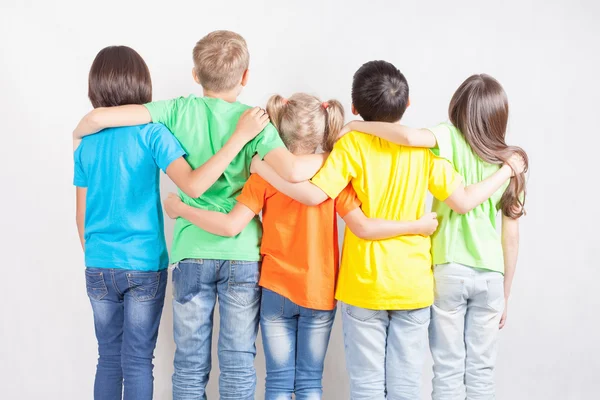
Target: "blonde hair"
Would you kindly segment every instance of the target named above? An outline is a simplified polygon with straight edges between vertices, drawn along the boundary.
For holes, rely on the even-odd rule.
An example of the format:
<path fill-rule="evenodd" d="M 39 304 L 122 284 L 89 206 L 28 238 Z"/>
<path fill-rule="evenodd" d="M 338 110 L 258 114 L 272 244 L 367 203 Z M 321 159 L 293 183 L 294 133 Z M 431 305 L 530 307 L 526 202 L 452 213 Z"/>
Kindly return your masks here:
<path fill-rule="evenodd" d="M 344 110 L 340 102 L 336 100 L 330 100 L 323 102 L 314 96 L 303 93 L 296 93 L 287 99 L 279 95 L 272 96 L 267 103 L 267 111 L 272 123 L 277 129 L 284 143 L 291 152 L 305 154 L 315 152 L 320 145 L 324 151 L 330 152 L 344 123 Z"/>
<path fill-rule="evenodd" d="M 246 42 L 242 36 L 231 31 L 219 30 L 210 33 L 197 42 L 193 50 L 193 56 L 195 73 L 203 88 L 216 92 L 223 92 L 233 89 L 240 81 L 244 72 L 248 69 L 249 63 L 249 54 Z"/>

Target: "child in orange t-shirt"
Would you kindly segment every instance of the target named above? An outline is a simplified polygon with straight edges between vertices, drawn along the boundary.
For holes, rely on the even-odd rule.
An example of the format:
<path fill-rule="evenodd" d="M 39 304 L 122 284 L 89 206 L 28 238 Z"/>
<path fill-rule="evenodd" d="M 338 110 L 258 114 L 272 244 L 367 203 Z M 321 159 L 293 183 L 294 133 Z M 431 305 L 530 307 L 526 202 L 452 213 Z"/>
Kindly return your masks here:
<path fill-rule="evenodd" d="M 354 234 L 365 239 L 376 240 L 407 234 L 431 235 L 438 225 L 434 214 L 428 214 L 417 221 L 393 221 L 367 218 L 360 208 L 360 202 L 350 184 L 335 200 L 330 199 L 314 207 L 304 205 L 279 192 L 257 174 L 252 174 L 237 199 L 238 203 L 228 214 L 200 209 L 186 205 L 173 193 L 165 202 L 165 209 L 171 218 L 182 217 L 208 232 L 223 236 L 235 236 L 262 211 L 264 233 L 261 246 L 262 266 L 259 284 L 262 288 L 262 297 L 260 322 L 265 352 L 267 372 L 265 399 L 291 398 L 292 393 L 305 397 L 310 394 L 318 399 L 322 393 L 322 376 L 324 361 L 335 313 L 335 289 L 339 256 L 336 217 L 336 212 L 342 217 Z M 315 153 L 319 146 L 329 152 L 344 122 L 344 115 L 342 105 L 334 99 L 324 103 L 312 95 L 297 93 L 287 99 L 278 95 L 272 96 L 267 105 L 267 112 L 289 150 L 296 155 Z"/>

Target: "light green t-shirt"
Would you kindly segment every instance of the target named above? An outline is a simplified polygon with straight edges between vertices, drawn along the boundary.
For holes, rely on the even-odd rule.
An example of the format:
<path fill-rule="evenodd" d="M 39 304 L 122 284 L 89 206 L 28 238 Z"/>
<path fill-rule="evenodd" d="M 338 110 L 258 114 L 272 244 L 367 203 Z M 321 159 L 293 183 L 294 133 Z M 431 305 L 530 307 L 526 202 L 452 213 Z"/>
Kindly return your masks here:
<path fill-rule="evenodd" d="M 508 180 L 492 197 L 466 214 L 462 215 L 453 211 L 444 203 L 434 199 L 432 210 L 437 213 L 440 221 L 438 229 L 432 237 L 432 253 L 434 265 L 455 262 L 475 268 L 500 272 L 504 272 L 503 254 L 500 235 L 497 231 L 496 220 L 500 200 L 508 184 Z M 436 154 L 451 161 L 458 173 L 463 176 L 465 186 L 477 183 L 485 179 L 497 171 L 500 166 L 488 163 L 480 159 L 466 142 L 462 133 L 451 124 L 443 123 L 429 130 L 435 135 L 437 142 L 437 148 L 433 149 Z"/>
<path fill-rule="evenodd" d="M 192 96 L 154 102 L 145 105 L 150 112 L 153 122 L 164 124 L 177 138 L 188 155 L 187 160 L 193 168 L 197 168 L 209 160 L 230 138 L 242 113 L 250 107 L 239 102 L 231 103 L 219 99 Z M 238 236 L 229 238 L 210 234 L 182 218 L 178 218 L 175 225 L 171 254 L 172 263 L 188 258 L 248 261 L 260 261 L 259 251 L 262 232 L 262 228 L 259 218 L 255 217 Z M 258 153 L 262 159 L 271 150 L 285 146 L 274 126 L 269 124 L 259 135 L 245 146 L 215 183 L 200 197 L 196 199 L 189 197 L 180 191 L 180 196 L 184 203 L 202 209 L 228 213 L 236 203 L 236 198 L 250 175 L 249 167 L 254 154 Z"/>

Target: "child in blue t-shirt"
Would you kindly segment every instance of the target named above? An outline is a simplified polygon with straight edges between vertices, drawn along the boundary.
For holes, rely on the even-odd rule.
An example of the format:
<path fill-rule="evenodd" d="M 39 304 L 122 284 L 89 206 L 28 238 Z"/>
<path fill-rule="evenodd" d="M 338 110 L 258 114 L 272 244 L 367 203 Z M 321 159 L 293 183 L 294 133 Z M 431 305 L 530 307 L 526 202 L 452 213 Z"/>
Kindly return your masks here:
<path fill-rule="evenodd" d="M 77 225 L 85 256 L 87 292 L 92 305 L 99 355 L 94 390 L 94 399 L 151 399 L 153 390 L 152 360 L 163 306 L 167 279 L 168 256 L 164 235 L 159 186 L 159 167 L 189 196 L 198 197 L 213 184 L 241 149 L 267 125 L 268 117 L 263 109 L 253 108 L 244 113 L 227 143 L 207 162 L 194 171 L 184 159 L 185 152 L 175 137 L 161 124 L 152 124 L 106 129 L 98 134 L 86 137 L 76 147 L 74 155 L 74 184 L 77 188 Z M 100 51 L 93 62 L 89 75 L 89 97 L 94 107 L 108 107 L 129 104 L 143 104 L 151 101 L 152 86 L 148 68 L 139 54 L 129 47 L 111 46 Z"/>

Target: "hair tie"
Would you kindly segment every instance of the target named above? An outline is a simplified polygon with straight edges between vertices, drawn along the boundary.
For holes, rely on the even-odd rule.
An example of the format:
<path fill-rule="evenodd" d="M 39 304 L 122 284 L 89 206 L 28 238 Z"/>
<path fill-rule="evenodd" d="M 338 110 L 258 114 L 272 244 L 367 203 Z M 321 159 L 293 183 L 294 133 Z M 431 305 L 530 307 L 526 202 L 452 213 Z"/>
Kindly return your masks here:
<path fill-rule="evenodd" d="M 322 106 L 326 111 L 328 109 L 329 105 L 329 103 L 328 102 L 324 102 L 323 101 Z"/>
<path fill-rule="evenodd" d="M 287 98 L 282 97 L 282 101 L 283 105 L 287 105 L 289 101 Z"/>

